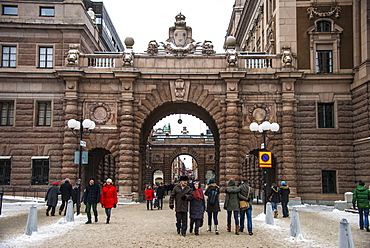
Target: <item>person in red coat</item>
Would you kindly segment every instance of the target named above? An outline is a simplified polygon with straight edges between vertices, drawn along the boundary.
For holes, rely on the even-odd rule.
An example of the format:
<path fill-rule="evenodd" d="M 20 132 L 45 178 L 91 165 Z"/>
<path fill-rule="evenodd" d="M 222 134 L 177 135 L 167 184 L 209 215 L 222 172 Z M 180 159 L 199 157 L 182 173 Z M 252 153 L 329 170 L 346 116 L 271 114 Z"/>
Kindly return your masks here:
<path fill-rule="evenodd" d="M 149 204 L 152 211 L 153 209 L 153 200 L 155 197 L 155 192 L 152 188 L 151 185 L 148 185 L 145 191 L 145 196 L 147 204 L 147 210 L 149 210 Z"/>
<path fill-rule="evenodd" d="M 113 207 L 116 208 L 118 201 L 117 192 L 116 187 L 112 185 L 112 179 L 108 178 L 106 181 L 106 184 L 103 186 L 102 191 L 100 202 L 101 202 L 103 208 L 105 208 L 105 212 L 107 216 L 106 224 L 109 224 L 110 219 L 111 215 L 111 210 Z"/>

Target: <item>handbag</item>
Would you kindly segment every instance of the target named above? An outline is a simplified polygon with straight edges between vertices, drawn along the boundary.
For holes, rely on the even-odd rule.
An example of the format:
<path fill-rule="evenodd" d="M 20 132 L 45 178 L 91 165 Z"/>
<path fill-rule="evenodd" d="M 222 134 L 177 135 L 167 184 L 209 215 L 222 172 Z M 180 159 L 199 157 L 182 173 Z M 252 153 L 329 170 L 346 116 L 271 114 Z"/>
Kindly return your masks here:
<path fill-rule="evenodd" d="M 242 200 L 243 201 L 239 201 L 240 209 L 241 210 L 245 210 L 249 209 L 250 205 L 249 206 L 249 202 Z"/>

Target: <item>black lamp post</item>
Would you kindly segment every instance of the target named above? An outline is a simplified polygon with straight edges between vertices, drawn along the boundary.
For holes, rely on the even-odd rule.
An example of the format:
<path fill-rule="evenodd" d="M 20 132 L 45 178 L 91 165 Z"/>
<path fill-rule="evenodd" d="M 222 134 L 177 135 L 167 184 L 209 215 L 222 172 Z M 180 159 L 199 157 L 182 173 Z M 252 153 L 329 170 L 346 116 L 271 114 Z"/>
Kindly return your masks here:
<path fill-rule="evenodd" d="M 76 121 L 75 119 L 70 119 L 68 122 L 68 126 L 71 130 L 73 134 L 79 137 L 79 161 L 78 174 L 77 187 L 78 185 L 77 198 L 76 205 L 77 211 L 77 215 L 81 214 L 80 213 L 81 199 L 81 181 L 82 161 L 82 155 L 83 147 L 86 146 L 86 142 L 82 140 L 84 134 L 85 135 L 90 135 L 90 134 L 95 127 L 95 123 L 89 119 L 80 119 L 80 121 Z"/>
<path fill-rule="evenodd" d="M 262 137 L 263 144 L 262 142 L 261 146 L 261 150 L 267 151 L 266 146 L 266 137 L 273 137 L 279 129 L 280 128 L 278 123 L 271 123 L 267 121 L 264 121 L 263 123 L 259 125 L 258 123 L 254 122 L 250 124 L 250 129 L 253 133 L 255 137 Z M 263 178 L 264 184 L 263 182 L 264 192 L 264 213 L 266 213 L 267 192 L 267 170 L 264 166 L 263 169 Z M 268 131 L 272 131 L 272 136 L 268 136 Z M 258 130 L 259 134 L 257 132 Z"/>

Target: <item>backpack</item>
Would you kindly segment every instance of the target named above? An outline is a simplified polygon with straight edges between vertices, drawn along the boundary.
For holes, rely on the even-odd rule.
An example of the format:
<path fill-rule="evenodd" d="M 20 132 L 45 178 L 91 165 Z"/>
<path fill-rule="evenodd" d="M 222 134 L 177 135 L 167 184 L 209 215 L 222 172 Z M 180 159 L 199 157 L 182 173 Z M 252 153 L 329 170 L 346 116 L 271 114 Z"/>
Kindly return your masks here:
<path fill-rule="evenodd" d="M 216 189 L 211 190 L 210 194 L 208 198 L 208 203 L 211 205 L 215 205 L 217 201 L 217 197 L 219 193 L 219 189 L 218 188 L 214 188 Z"/>

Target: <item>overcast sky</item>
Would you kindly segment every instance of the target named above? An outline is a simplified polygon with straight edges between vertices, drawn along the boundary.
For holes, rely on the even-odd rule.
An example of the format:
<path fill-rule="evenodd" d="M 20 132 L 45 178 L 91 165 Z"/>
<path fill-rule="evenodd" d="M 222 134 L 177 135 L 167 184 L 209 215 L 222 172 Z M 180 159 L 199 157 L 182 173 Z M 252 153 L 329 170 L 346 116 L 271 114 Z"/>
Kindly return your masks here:
<path fill-rule="evenodd" d="M 149 41 L 154 40 L 158 42 L 166 41 L 169 37 L 169 27 L 174 26 L 175 16 L 181 12 L 186 18 L 186 25 L 192 27 L 192 38 L 197 42 L 201 42 L 211 40 L 217 53 L 224 53 L 223 45 L 235 0 L 141 0 L 103 0 L 104 5 L 123 44 L 126 37 L 133 37 L 135 41 L 134 52 L 139 53 L 144 52 L 147 48 Z"/>

